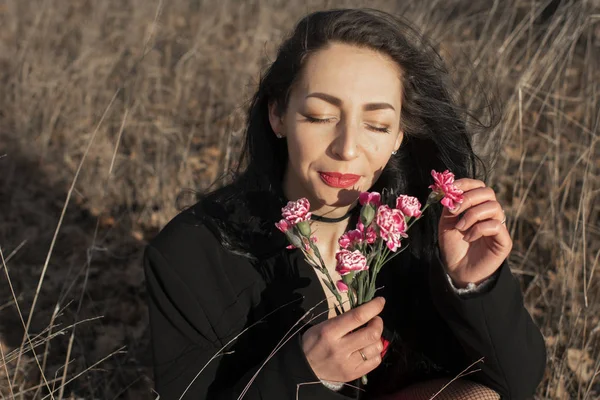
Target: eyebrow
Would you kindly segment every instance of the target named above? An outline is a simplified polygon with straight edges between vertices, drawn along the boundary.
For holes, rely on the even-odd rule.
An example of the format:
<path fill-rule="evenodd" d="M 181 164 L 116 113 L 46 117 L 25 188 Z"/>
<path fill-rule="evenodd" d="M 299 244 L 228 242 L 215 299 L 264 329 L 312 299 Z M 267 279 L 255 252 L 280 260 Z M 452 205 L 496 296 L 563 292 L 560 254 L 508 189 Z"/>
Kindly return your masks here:
<path fill-rule="evenodd" d="M 319 92 L 315 92 L 306 96 L 306 98 L 315 97 L 323 100 L 335 106 L 340 107 L 342 104 L 342 100 L 334 96 L 324 93 Z M 391 104 L 383 102 L 378 102 L 376 103 L 368 103 L 363 106 L 364 111 L 371 111 L 383 109 L 390 109 L 394 111 L 396 110 Z"/>

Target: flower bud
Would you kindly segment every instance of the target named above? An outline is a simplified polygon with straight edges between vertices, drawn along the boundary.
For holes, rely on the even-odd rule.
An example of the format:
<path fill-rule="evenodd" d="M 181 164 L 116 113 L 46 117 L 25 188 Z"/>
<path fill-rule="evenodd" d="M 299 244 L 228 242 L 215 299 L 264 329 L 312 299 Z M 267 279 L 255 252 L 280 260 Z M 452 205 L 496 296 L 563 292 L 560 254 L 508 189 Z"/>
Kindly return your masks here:
<path fill-rule="evenodd" d="M 297 226 L 299 231 L 302 235 L 303 236 L 307 238 L 310 238 L 311 233 L 311 229 L 310 225 L 308 221 L 302 221 L 298 223 L 297 223 L 296 227 Z"/>
<path fill-rule="evenodd" d="M 285 232 L 285 234 L 292 245 L 297 248 L 303 248 L 303 244 L 301 238 L 297 235 L 295 234 L 293 230 L 289 230 Z"/>
<path fill-rule="evenodd" d="M 375 216 L 375 208 L 371 205 L 370 204 L 363 206 L 363 207 L 361 211 L 361 221 L 364 225 L 366 227 L 370 225 L 373 220 Z"/>
<path fill-rule="evenodd" d="M 349 286 L 352 282 L 354 278 L 355 274 L 355 272 L 351 272 L 342 276 L 342 280 L 345 284 Z"/>
<path fill-rule="evenodd" d="M 338 280 L 336 283 L 337 288 L 340 293 L 344 293 L 348 292 L 349 287 L 341 280 Z"/>
<path fill-rule="evenodd" d="M 444 194 L 436 191 L 432 191 L 428 196 L 426 204 L 431 204 L 436 203 L 444 197 Z"/>

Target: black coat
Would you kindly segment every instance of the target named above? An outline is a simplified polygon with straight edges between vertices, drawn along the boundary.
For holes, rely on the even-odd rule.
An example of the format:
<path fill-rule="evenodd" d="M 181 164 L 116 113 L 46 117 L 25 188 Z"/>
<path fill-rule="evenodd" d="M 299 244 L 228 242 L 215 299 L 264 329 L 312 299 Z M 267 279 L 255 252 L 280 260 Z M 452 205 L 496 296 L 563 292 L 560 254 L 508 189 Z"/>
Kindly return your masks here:
<path fill-rule="evenodd" d="M 188 389 L 184 399 L 237 399 L 251 379 L 255 378 L 244 398 L 250 400 L 272 400 L 298 399 L 349 399 L 358 397 L 356 391 L 348 388 L 339 394 L 321 385 L 307 361 L 301 347 L 301 333 L 309 326 L 298 322 L 323 313 L 310 323 L 314 324 L 327 319 L 325 295 L 314 269 L 306 262 L 300 250 L 286 250 L 284 235 L 275 236 L 256 252 L 271 255 L 255 261 L 228 251 L 223 247 L 209 224 L 203 223 L 197 206 L 182 212 L 169 223 L 146 248 L 144 262 L 147 283 L 156 389 L 162 400 L 178 399 Z M 384 286 L 379 293 L 387 299 L 382 316 L 387 338 L 393 342 L 381 365 L 369 375 L 369 383 L 361 398 L 374 398 L 377 394 L 391 392 L 416 381 L 441 376 L 454 377 L 478 359 L 483 358 L 473 369 L 481 369 L 467 378 L 487 385 L 507 399 L 521 399 L 531 396 L 541 380 L 545 367 L 546 355 L 543 337 L 523 305 L 521 291 L 506 262 L 499 269 L 495 283 L 484 293 L 464 297 L 458 295 L 450 286 L 438 256 L 431 265 L 425 265 L 405 251 L 384 267 L 378 278 L 378 286 Z M 267 358 L 284 336 L 279 350 L 264 364 Z M 224 355 L 218 352 L 226 345 Z"/>

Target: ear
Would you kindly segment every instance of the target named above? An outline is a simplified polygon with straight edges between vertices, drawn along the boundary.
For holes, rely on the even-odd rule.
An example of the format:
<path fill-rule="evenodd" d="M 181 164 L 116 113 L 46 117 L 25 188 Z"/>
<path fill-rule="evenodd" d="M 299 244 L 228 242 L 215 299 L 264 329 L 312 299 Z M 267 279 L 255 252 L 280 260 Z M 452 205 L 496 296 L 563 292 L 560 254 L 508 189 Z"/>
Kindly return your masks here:
<path fill-rule="evenodd" d="M 400 147 L 404 137 L 404 133 L 403 131 L 399 131 L 396 141 L 394 145 L 394 151 L 398 151 L 398 150 Z"/>
<path fill-rule="evenodd" d="M 268 106 L 269 114 L 269 121 L 272 129 L 279 138 L 285 136 L 283 120 L 282 116 L 278 115 L 277 106 L 277 102 L 269 102 Z"/>

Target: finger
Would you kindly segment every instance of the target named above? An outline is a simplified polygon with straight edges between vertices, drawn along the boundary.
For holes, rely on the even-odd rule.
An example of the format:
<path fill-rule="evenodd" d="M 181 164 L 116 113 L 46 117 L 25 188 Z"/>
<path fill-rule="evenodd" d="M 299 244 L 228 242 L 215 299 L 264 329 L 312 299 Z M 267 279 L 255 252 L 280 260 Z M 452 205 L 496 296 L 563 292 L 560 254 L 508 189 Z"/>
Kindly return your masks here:
<path fill-rule="evenodd" d="M 455 228 L 461 231 L 466 231 L 477 222 L 489 219 L 494 219 L 500 221 L 502 221 L 504 217 L 504 213 L 499 203 L 495 201 L 489 201 L 471 208 L 465 212 L 460 220 L 456 223 Z"/>
<path fill-rule="evenodd" d="M 377 316 L 372 318 L 366 326 L 358 330 L 347 335 L 343 339 L 341 345 L 350 352 L 354 352 L 367 346 L 381 342 L 381 337 L 383 330 L 383 320 Z"/>
<path fill-rule="evenodd" d="M 363 348 L 358 350 L 355 352 L 358 356 L 361 361 L 364 361 L 361 356 L 360 353 L 361 352 L 364 354 L 367 359 L 367 360 L 375 357 L 379 355 L 381 355 L 381 353 L 383 349 L 383 344 L 380 339 L 375 343 L 373 343 Z"/>
<path fill-rule="evenodd" d="M 480 187 L 468 191 L 463 193 L 463 202 L 453 209 L 449 210 L 453 215 L 457 215 L 469 209 L 470 208 L 487 201 L 496 201 L 496 195 L 494 190 L 488 187 Z"/>
<path fill-rule="evenodd" d="M 484 182 L 480 180 L 473 179 L 467 178 L 463 178 L 455 180 L 454 185 L 460 189 L 464 192 L 470 191 L 470 190 L 478 188 L 485 187 L 486 186 Z"/>
<path fill-rule="evenodd" d="M 504 224 L 497 220 L 493 219 L 494 220 L 487 220 L 479 222 L 474 225 L 468 230 L 463 239 L 468 242 L 472 242 L 484 237 L 493 237 L 498 246 L 498 250 L 512 247 L 510 235 Z"/>
<path fill-rule="evenodd" d="M 324 328 L 331 337 L 333 339 L 339 339 L 346 335 L 350 332 L 359 328 L 367 323 L 381 312 L 385 304 L 385 299 L 382 297 L 377 297 L 360 306 L 329 320 L 331 324 Z"/>
<path fill-rule="evenodd" d="M 462 203 L 457 205 L 457 207 L 451 211 L 447 208 L 443 206 L 440 222 L 440 231 L 446 231 L 453 230 L 458 222 L 460 214 L 470 208 L 486 201 L 495 201 L 496 197 L 495 192 L 490 188 L 486 187 L 484 183 L 481 181 L 466 178 L 457 181 L 454 183 L 460 183 L 461 188 L 470 188 L 465 191 L 464 190 Z"/>
<path fill-rule="evenodd" d="M 371 357 L 367 357 L 367 361 L 363 360 L 359 353 L 355 352 L 353 355 L 352 362 L 356 365 L 353 376 L 351 380 L 359 378 L 364 375 L 370 372 L 376 368 L 381 364 L 382 359 L 380 354 L 375 354 Z"/>

